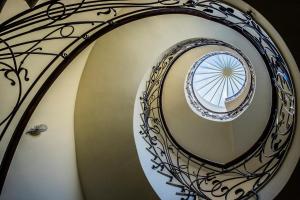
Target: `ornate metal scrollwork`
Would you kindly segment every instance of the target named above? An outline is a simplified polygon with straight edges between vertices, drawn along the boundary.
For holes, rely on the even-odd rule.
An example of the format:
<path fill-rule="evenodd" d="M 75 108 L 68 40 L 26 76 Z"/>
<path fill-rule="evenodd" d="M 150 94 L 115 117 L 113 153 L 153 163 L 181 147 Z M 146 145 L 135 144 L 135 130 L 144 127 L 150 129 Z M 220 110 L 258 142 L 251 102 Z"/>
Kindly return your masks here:
<path fill-rule="evenodd" d="M 159 137 L 163 137 L 163 133 L 160 129 L 162 121 L 152 113 L 156 111 L 151 107 L 158 97 L 158 92 L 151 93 L 151 87 L 159 82 L 161 65 L 155 66 L 147 90 L 141 101 L 144 109 L 143 118 L 144 122 L 141 134 L 149 144 L 148 150 L 153 156 L 153 169 L 170 178 L 168 184 L 181 188 L 177 194 L 187 199 L 199 196 L 209 200 L 214 197 L 228 199 L 233 195 L 235 199 L 242 199 L 254 196 L 277 172 L 290 146 L 294 134 L 296 104 L 293 83 L 286 64 L 276 46 L 264 30 L 253 20 L 251 16 L 216 0 L 169 0 L 121 1 L 81 0 L 76 3 L 64 3 L 60 1 L 51 1 L 38 5 L 32 9 L 25 11 L 1 24 L 0 29 L 0 70 L 3 74 L 0 79 L 8 90 L 2 92 L 1 96 L 13 95 L 11 103 L 1 107 L 0 132 L 1 145 L 6 152 L 0 155 L 1 162 L 0 171 L 0 186 L 3 187 L 6 175 L 16 148 L 31 115 L 45 93 L 58 76 L 77 55 L 89 44 L 106 33 L 129 22 L 150 16 L 175 13 L 193 15 L 201 17 L 224 24 L 238 31 L 251 41 L 263 57 L 270 70 L 279 100 L 276 111 L 276 119 L 267 137 L 250 157 L 245 158 L 244 162 L 229 169 L 223 169 L 212 167 L 192 159 L 189 155 L 179 156 L 180 150 L 170 143 L 166 146 L 160 143 Z M 262 164 L 260 168 L 254 171 L 247 171 L 247 164 L 250 159 Z M 234 180 L 239 181 L 237 185 L 229 185 L 228 182 Z M 244 188 L 245 184 L 251 182 L 251 188 Z M 209 172 L 203 173 L 202 168 L 206 168 Z M 168 66 L 168 59 L 162 63 Z"/>
<path fill-rule="evenodd" d="M 146 84 L 146 87 L 140 99 L 142 109 L 141 118 L 141 135 L 148 145 L 147 149 L 153 156 L 153 169 L 159 173 L 169 178 L 168 184 L 178 187 L 181 190 L 176 194 L 185 197 L 181 199 L 194 199 L 198 196 L 204 199 L 246 199 L 252 197 L 259 198 L 257 192 L 274 176 L 281 165 L 287 152 L 294 133 L 295 117 L 295 96 L 292 82 L 285 63 L 274 45 L 270 39 L 254 21 L 250 20 L 250 16 L 244 15 L 245 19 L 236 16 L 240 21 L 235 23 L 225 22 L 230 26 L 240 26 L 241 32 L 252 29 L 251 34 L 248 31 L 248 39 L 255 42 L 256 46 L 266 60 L 273 83 L 276 89 L 275 94 L 279 101 L 275 101 L 277 109 L 273 110 L 273 115 L 275 119 L 269 127 L 268 132 L 265 138 L 261 138 L 257 147 L 239 162 L 225 167 L 219 166 L 212 163 L 197 159 L 195 156 L 181 148 L 172 137 L 165 123 L 162 111 L 161 100 L 162 89 L 165 78 L 174 61 L 185 52 L 194 47 L 204 45 L 207 43 L 218 44 L 215 42 L 202 40 L 198 41 L 187 41 L 177 45 L 166 53 L 157 65 L 153 67 L 150 77 Z M 235 16 L 236 11 L 233 9 L 224 9 L 223 5 L 219 5 L 217 12 L 223 11 L 225 15 Z M 213 14 L 216 7 L 213 6 L 208 8 L 206 7 L 204 12 Z M 187 4 L 196 8 L 198 4 L 194 1 Z M 218 5 L 215 2 L 209 5 Z"/>

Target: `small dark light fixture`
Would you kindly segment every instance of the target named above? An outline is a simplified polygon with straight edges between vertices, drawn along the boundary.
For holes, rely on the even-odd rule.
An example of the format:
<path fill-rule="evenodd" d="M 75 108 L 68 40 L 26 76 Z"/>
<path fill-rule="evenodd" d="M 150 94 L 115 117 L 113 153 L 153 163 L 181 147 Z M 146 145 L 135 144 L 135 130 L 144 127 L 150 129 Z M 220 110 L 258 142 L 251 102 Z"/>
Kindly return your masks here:
<path fill-rule="evenodd" d="M 39 124 L 41 125 L 37 125 L 32 128 L 29 129 L 26 133 L 26 134 L 30 134 L 32 136 L 37 136 L 41 134 L 43 132 L 47 131 L 48 128 L 47 125 L 43 124 Z"/>

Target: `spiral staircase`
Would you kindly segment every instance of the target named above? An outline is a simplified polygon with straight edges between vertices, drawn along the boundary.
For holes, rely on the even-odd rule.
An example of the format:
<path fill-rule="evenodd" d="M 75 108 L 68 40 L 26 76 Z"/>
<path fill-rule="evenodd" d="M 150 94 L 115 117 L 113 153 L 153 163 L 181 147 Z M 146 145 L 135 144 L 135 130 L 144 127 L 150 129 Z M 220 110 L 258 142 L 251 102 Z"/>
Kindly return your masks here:
<path fill-rule="evenodd" d="M 7 1 L 1 1 L 0 56 L 1 65 L 0 94 L 3 103 L 0 107 L 1 125 L 0 155 L 1 159 L 0 176 L 2 192 L 0 198 L 4 200 L 51 199 L 140 199 L 287 199 L 297 192 L 299 149 L 298 106 L 299 96 L 299 69 L 287 46 L 277 32 L 255 8 L 259 10 L 275 23 L 281 21 L 272 13 L 267 13 L 268 2 L 249 2 L 254 8 L 241 1 L 164 0 L 158 1 L 107 1 L 76 0 L 72 1 L 22 1 L 22 7 Z M 298 40 L 293 26 L 280 30 L 297 59 Z M 297 5 L 274 3 L 274 7 L 282 11 L 281 6 L 296 9 Z M 285 17 L 296 14 L 290 11 Z M 5 8 L 15 8 L 9 12 Z"/>

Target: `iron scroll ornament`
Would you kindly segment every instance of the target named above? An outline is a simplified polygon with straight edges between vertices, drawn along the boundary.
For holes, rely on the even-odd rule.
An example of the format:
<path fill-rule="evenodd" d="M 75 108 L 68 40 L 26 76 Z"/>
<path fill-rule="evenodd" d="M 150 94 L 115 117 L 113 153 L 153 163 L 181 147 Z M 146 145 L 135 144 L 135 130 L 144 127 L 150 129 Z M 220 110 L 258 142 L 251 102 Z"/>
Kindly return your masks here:
<path fill-rule="evenodd" d="M 265 184 L 276 173 L 286 154 L 293 138 L 295 122 L 295 93 L 291 77 L 286 64 L 278 49 L 266 32 L 248 14 L 244 13 L 233 7 L 215 0 L 165 0 L 123 1 L 81 0 L 76 3 L 57 1 L 49 1 L 21 13 L 1 24 L 0 29 L 0 71 L 2 75 L 0 79 L 8 89 L 9 95 L 2 91 L 1 96 L 15 95 L 10 105 L 5 105 L 6 109 L 0 114 L 0 145 L 6 150 L 4 154 L 0 154 L 1 158 L 0 175 L 0 185 L 2 189 L 12 158 L 28 121 L 39 102 L 54 81 L 77 55 L 93 41 L 112 30 L 127 23 L 147 17 L 165 14 L 183 14 L 192 15 L 208 19 L 228 26 L 239 32 L 251 41 L 258 50 L 272 71 L 273 77 L 273 82 L 277 89 L 277 94 L 282 103 L 277 106 L 277 110 L 282 110 L 285 114 L 277 117 L 277 121 L 272 128 L 272 145 L 274 158 L 280 158 L 280 162 L 269 177 L 265 180 Z M 252 192 L 237 191 L 239 198 L 245 198 L 255 194 L 262 187 L 257 187 Z M 219 187 L 220 183 L 215 181 L 215 187 Z M 54 43 L 59 42 L 60 46 L 50 45 Z M 193 191 L 188 189 L 190 194 L 196 195 Z M 35 62 L 42 59 L 44 62 Z"/>
<path fill-rule="evenodd" d="M 177 195 L 182 196 L 186 199 L 194 199 L 198 196 L 204 199 L 246 199 L 254 196 L 258 199 L 257 191 L 264 186 L 276 172 L 282 161 L 286 148 L 288 148 L 288 143 L 283 144 L 279 151 L 275 145 L 277 139 L 274 132 L 278 126 L 278 118 L 286 113 L 283 109 L 276 109 L 277 104 L 283 106 L 277 100 L 280 96 L 274 85 L 272 112 L 269 121 L 263 134 L 252 148 L 236 159 L 226 164 L 219 164 L 199 157 L 190 152 L 180 145 L 172 135 L 164 118 L 162 102 L 162 97 L 165 80 L 174 62 L 184 54 L 195 48 L 212 45 L 225 46 L 229 48 L 235 48 L 230 45 L 219 40 L 207 39 L 190 39 L 176 44 L 164 53 L 158 64 L 154 66 L 147 80 L 142 85 L 145 89 L 138 94 L 141 95 L 139 100 L 141 109 L 135 112 L 140 124 L 141 130 L 139 133 L 147 146 L 147 151 L 154 156 L 152 160 L 153 164 L 152 168 L 169 179 L 167 183 L 180 189 Z M 282 123 L 283 129 L 289 124 L 289 121 Z M 229 118 L 233 114 L 229 112 L 228 114 Z M 289 135 L 285 138 L 288 141 Z M 269 75 L 273 77 L 274 73 Z"/>

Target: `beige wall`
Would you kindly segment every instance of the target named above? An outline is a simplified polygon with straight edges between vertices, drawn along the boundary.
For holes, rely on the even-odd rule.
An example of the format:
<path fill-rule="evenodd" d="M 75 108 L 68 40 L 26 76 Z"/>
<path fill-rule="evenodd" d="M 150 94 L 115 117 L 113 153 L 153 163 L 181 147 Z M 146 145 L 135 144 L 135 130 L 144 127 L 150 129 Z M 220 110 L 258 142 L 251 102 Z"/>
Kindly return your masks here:
<path fill-rule="evenodd" d="M 25 130 L 31 128 L 36 125 L 44 123 L 48 125 L 48 131 L 41 135 L 36 137 L 28 135 L 24 135 L 20 141 L 19 145 L 15 154 L 1 195 L 1 200 L 51 200 L 55 199 L 62 200 L 82 200 L 81 190 L 77 172 L 73 127 L 73 114 L 75 99 L 77 88 L 81 74 L 91 47 L 89 47 L 76 58 L 70 65 L 65 72 L 61 75 L 50 89 L 35 111 Z M 8 0 L 0 15 L 0 21 L 2 22 L 19 13 L 29 8 L 25 1 L 21 0 Z M 1 148 L 1 155 L 5 152 Z M 40 0 L 38 4 L 46 1 Z"/>
<path fill-rule="evenodd" d="M 253 63 L 258 74 L 258 89 L 254 103 L 253 108 L 259 108 L 255 112 L 265 111 L 257 117 L 253 114 L 246 113 L 236 125 L 229 123 L 225 124 L 213 123 L 198 117 L 188 108 L 184 95 L 184 80 L 191 63 L 177 61 L 174 66 L 181 69 L 174 75 L 172 69 L 170 77 L 176 77 L 169 84 L 168 97 L 164 105 L 167 109 L 167 120 L 178 140 L 185 147 L 199 155 L 212 160 L 230 161 L 246 151 L 255 143 L 262 132 L 269 117 L 269 107 L 271 99 L 271 92 L 270 80 L 262 77 L 268 76 L 262 59 L 257 59 L 259 55 L 255 48 L 239 34 L 222 25 L 192 16 L 182 15 L 163 15 L 139 20 L 123 26 L 98 39 L 90 55 L 79 86 L 75 111 L 75 133 L 79 172 L 84 192 L 88 200 L 97 199 L 101 196 L 105 199 L 129 198 L 138 197 L 144 199 L 153 199 L 151 191 L 138 163 L 133 136 L 132 118 L 134 102 L 140 82 L 146 73 L 154 65 L 166 50 L 178 42 L 187 39 L 201 37 L 219 39 L 232 44 L 243 51 Z M 177 118 L 184 119 L 192 119 L 199 123 L 194 126 L 190 126 L 189 120 L 178 122 Z M 175 93 L 182 97 L 179 106 L 177 101 L 173 99 Z M 249 121 L 254 121 L 256 126 L 252 125 Z M 118 193 L 112 192 L 116 190 L 121 191 Z M 241 129 L 245 125 L 247 130 Z M 212 140 L 215 145 L 211 146 Z"/>
<path fill-rule="evenodd" d="M 254 97 L 249 108 L 236 119 L 228 122 L 218 122 L 205 119 L 194 113 L 188 104 L 184 92 L 184 84 L 188 73 L 192 65 L 207 53 L 212 51 L 211 46 L 198 48 L 191 50 L 180 57 L 173 65 L 166 78 L 162 100 L 163 109 L 166 122 L 173 136 L 179 144 L 194 154 L 211 161 L 225 164 L 237 158 L 251 148 L 262 134 L 269 119 L 272 99 L 272 90 L 270 81 L 267 71 L 263 61 L 253 46 L 247 43 L 242 42 L 243 38 L 242 36 L 232 34 L 230 30 L 222 30 L 222 36 L 215 36 L 226 38 L 228 40 L 236 40 L 235 46 L 240 48 L 249 59 L 253 65 L 256 74 L 257 84 Z"/>
<path fill-rule="evenodd" d="M 74 135 L 74 115 L 75 99 L 79 82 L 83 68 L 92 46 L 92 44 L 78 56 L 55 82 L 44 97 L 33 114 L 25 130 L 27 130 L 39 124 L 46 124 L 49 130 L 35 137 L 25 134 L 21 139 L 11 165 L 1 196 L 1 200 L 71 200 L 83 200 L 78 175 L 76 161 Z"/>
<path fill-rule="evenodd" d="M 150 195 L 145 198 L 153 198 L 149 188 L 143 188 L 147 184 L 143 178 L 140 169 L 134 170 L 127 174 L 122 174 L 122 167 L 132 169 L 132 164 L 138 162 L 134 156 L 135 152 L 132 139 L 130 135 L 132 130 L 131 111 L 127 113 L 128 105 L 133 106 L 132 99 L 134 99 L 138 83 L 148 67 L 153 64 L 153 60 L 146 55 L 135 61 L 131 60 L 132 54 L 151 49 L 150 47 L 159 43 L 152 38 L 158 36 L 165 41 L 164 46 L 148 53 L 156 57 L 168 47 L 174 44 L 174 38 L 168 37 L 173 34 L 183 33 L 185 30 L 189 30 L 186 36 L 179 38 L 184 39 L 191 37 L 198 37 L 199 26 L 189 29 L 191 24 L 182 24 L 176 19 L 173 23 L 169 24 L 173 30 L 160 35 L 158 30 L 164 30 L 164 26 L 157 24 L 157 21 L 151 21 L 146 24 L 150 27 L 160 27 L 156 32 L 151 32 L 146 28 L 125 31 L 128 35 L 124 38 L 121 33 L 123 27 L 105 36 L 103 40 L 98 42 L 103 45 L 94 49 L 101 48 L 100 55 L 95 53 L 94 57 L 103 62 L 101 55 L 105 53 L 110 56 L 104 61 L 110 65 L 112 60 L 115 64 L 113 70 L 119 69 L 120 74 L 126 71 L 130 68 L 123 68 L 124 63 L 115 57 L 116 53 L 124 53 L 130 60 L 125 64 L 129 66 L 139 64 L 140 67 L 131 69 L 133 80 L 120 75 L 120 81 L 126 81 L 126 85 L 114 83 L 110 84 L 108 88 L 116 88 L 127 100 L 124 105 L 116 105 L 118 116 L 116 120 L 131 122 L 129 125 L 119 127 L 109 121 L 106 115 L 101 125 L 97 120 L 90 122 L 84 118 L 100 119 L 106 113 L 111 114 L 111 107 L 94 108 L 103 101 L 111 103 L 109 99 L 96 98 L 110 91 L 99 91 L 104 80 L 111 80 L 106 76 L 100 79 L 97 65 L 90 67 L 90 72 L 86 71 L 83 77 L 81 85 L 88 84 L 92 85 L 90 91 L 95 93 L 90 94 L 82 88 L 78 95 L 78 103 L 87 101 L 86 110 L 76 111 L 76 124 L 88 127 L 86 131 L 81 129 L 82 134 L 91 131 L 89 140 L 83 141 L 80 148 L 77 140 L 80 156 L 88 161 L 82 161 L 86 171 L 81 170 L 82 176 L 90 177 L 93 182 L 87 184 L 84 189 L 94 196 L 101 192 L 101 185 L 107 183 L 113 184 L 112 179 L 126 176 L 140 185 L 138 192 Z M 37 124 L 44 123 L 48 125 L 49 129 L 46 133 L 36 138 L 26 135 L 21 140 L 7 178 L 1 199 L 7 200 L 64 199 L 76 200 L 82 199 L 77 175 L 73 129 L 73 112 L 76 93 L 76 88 L 84 62 L 79 56 L 78 60 L 73 62 L 71 67 L 67 69 L 52 87 L 38 107 L 28 125 L 27 129 Z M 300 146 L 300 135 L 298 131 L 290 153 L 282 168 L 274 179 L 261 191 L 262 199 L 271 199 L 280 191 L 292 172 L 299 158 Z M 272 36 L 276 38 L 281 49 L 291 66 L 297 89 L 300 90 L 300 79 L 296 64 L 286 46 L 277 33 L 260 15 L 256 14 L 257 19 L 266 25 Z M 108 173 L 103 180 L 101 175 L 92 176 L 102 171 L 116 169 L 118 177 L 111 177 Z M 113 128 L 111 133 L 122 132 L 121 138 L 109 133 L 98 135 L 100 128 Z M 134 189 L 130 182 L 122 182 L 127 194 Z M 18 8 L 20 0 L 15 0 L 14 4 L 9 0 L 11 7 Z M 105 191 L 121 196 L 121 191 L 112 191 L 107 187 Z M 128 163 L 117 162 L 128 155 Z M 141 34 L 146 42 L 141 46 Z M 115 160 L 108 159 L 112 155 L 116 156 Z M 88 125 L 96 125 L 94 131 Z M 115 75 L 107 70 L 105 74 Z M 115 97 L 119 94 L 111 94 L 111 97 Z M 248 5 L 240 4 L 246 9 Z M 18 12 L 10 10 L 11 14 Z M 80 100 L 87 97 L 91 99 Z M 125 120 L 122 116 L 128 116 Z M 111 150 L 107 155 L 107 149 Z M 89 52 L 85 51 L 86 57 Z M 89 168 L 94 171 L 88 172 Z M 233 0 L 233 4 L 238 2 Z M 113 38 L 111 34 L 116 34 Z M 87 80 L 90 75 L 91 80 Z M 298 91 L 298 101 L 300 98 Z M 89 133 L 84 136 L 89 137 Z M 90 185 L 95 183 L 100 185 Z"/>

